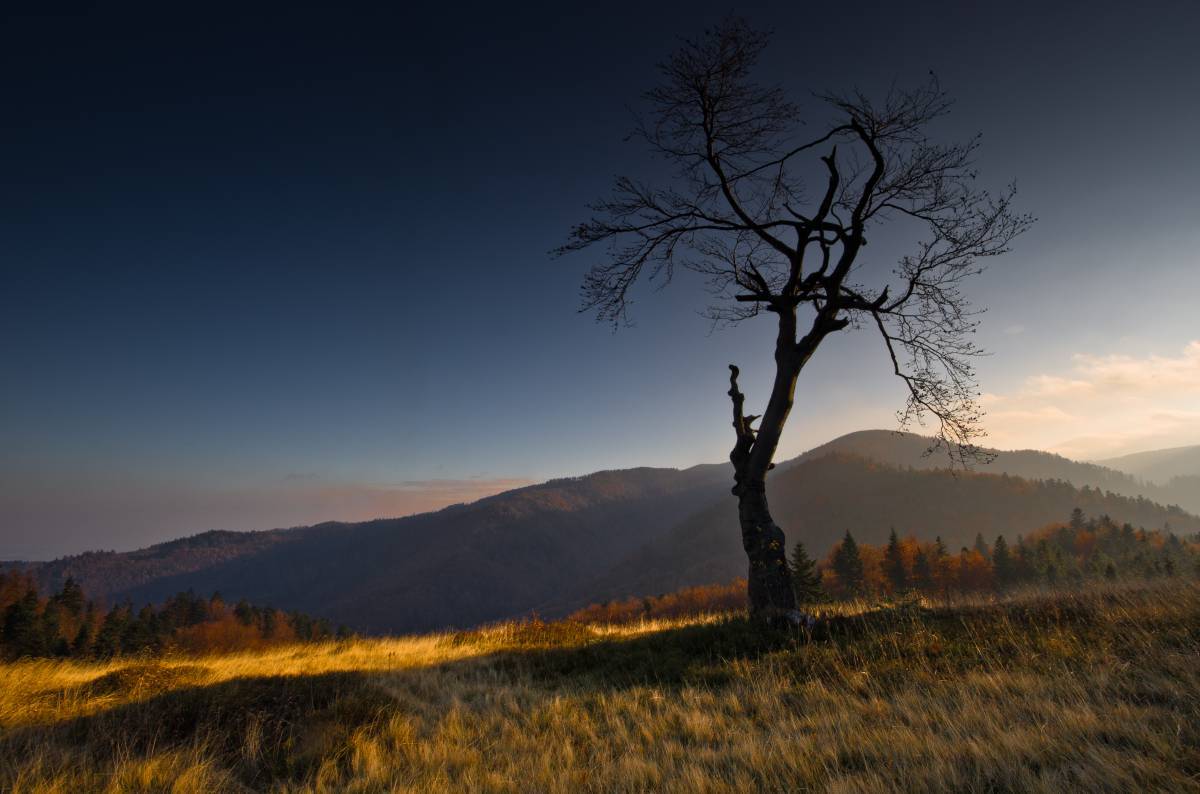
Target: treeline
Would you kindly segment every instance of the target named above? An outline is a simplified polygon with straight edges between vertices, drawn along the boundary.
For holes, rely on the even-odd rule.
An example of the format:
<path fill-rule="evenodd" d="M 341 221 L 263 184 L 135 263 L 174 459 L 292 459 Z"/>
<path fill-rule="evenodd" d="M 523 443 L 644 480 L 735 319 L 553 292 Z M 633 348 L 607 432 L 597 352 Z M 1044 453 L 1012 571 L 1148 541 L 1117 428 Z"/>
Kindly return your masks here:
<path fill-rule="evenodd" d="M 939 538 L 925 544 L 910 536 L 901 538 L 893 531 L 886 545 L 858 544 L 848 531 L 820 565 L 811 561 L 801 543 L 793 550 L 791 562 L 794 587 L 801 602 L 811 602 L 824 597 L 852 597 L 866 595 L 894 595 L 908 591 L 936 594 L 968 593 L 1007 589 L 1026 584 L 1080 584 L 1086 581 L 1200 574 L 1200 544 L 1185 541 L 1168 529 L 1149 531 L 1113 521 L 1108 515 L 1089 518 L 1077 507 L 1066 522 L 1049 525 L 1011 543 L 1001 534 L 990 544 L 979 534 L 972 545 L 953 552 Z"/>
<path fill-rule="evenodd" d="M 990 543 L 979 533 L 972 545 L 952 552 L 939 537 L 928 543 L 892 532 L 886 545 L 859 543 L 848 530 L 823 559 L 813 559 L 802 542 L 794 545 L 789 561 L 793 585 L 799 605 L 859 597 L 892 597 L 913 592 L 933 596 L 1002 591 L 1024 585 L 1079 585 L 1091 580 L 1141 579 L 1187 575 L 1200 577 L 1200 538 L 1185 540 L 1170 531 L 1135 529 L 1130 523 L 1116 523 L 1107 515 L 1089 518 L 1077 507 L 1066 522 L 1052 524 L 1009 542 L 1002 534 Z M 592 604 L 571 614 L 567 619 L 587 623 L 629 623 L 647 619 L 676 618 L 746 608 L 746 580 L 737 579 L 730 583 L 686 588 L 670 594 Z"/>
<path fill-rule="evenodd" d="M 671 593 L 657 596 L 637 597 L 590 605 L 569 615 L 567 620 L 596 624 L 618 624 L 636 622 L 642 620 L 683 618 L 701 614 L 745 609 L 747 605 L 746 579 L 736 579 L 729 583 L 699 586 L 687 588 Z"/>
<path fill-rule="evenodd" d="M 200 653 L 255 649 L 273 645 L 351 636 L 344 627 L 333 628 L 327 620 L 299 613 L 252 605 L 243 600 L 229 606 L 217 593 L 206 599 L 185 591 L 166 600 L 162 605 L 137 608 L 127 601 L 104 611 L 86 597 L 80 585 L 68 577 L 59 591 L 43 599 L 32 577 L 22 572 L 0 573 L 0 653 L 4 658 L 45 657 L 102 659 L 117 656 L 167 652 Z"/>

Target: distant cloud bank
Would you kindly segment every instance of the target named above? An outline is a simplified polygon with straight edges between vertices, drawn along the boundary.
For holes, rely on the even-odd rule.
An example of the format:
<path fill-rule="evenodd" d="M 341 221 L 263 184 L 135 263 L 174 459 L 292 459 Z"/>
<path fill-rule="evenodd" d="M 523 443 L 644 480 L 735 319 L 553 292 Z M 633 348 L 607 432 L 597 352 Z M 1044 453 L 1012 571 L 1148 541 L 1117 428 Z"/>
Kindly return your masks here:
<path fill-rule="evenodd" d="M 1096 459 L 1149 449 L 1200 443 L 1200 340 L 1190 341 L 1178 355 L 1075 354 L 1067 371 L 1051 374 L 1039 374 L 1028 377 L 1021 388 L 1010 394 L 986 393 L 980 399 L 987 412 L 988 444 L 1003 448 L 1045 448 L 1076 459 Z"/>

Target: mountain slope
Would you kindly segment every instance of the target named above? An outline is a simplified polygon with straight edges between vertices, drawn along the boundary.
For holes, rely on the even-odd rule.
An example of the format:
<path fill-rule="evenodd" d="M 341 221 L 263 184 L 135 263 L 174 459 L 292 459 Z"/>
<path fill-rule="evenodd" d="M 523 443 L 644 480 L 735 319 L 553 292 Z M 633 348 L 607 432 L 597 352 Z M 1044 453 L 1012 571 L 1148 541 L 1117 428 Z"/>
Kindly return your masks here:
<path fill-rule="evenodd" d="M 277 544 L 290 542 L 299 538 L 303 530 L 276 529 L 262 532 L 241 532 L 214 530 L 128 552 L 90 551 L 42 563 L 10 562 L 5 567 L 32 571 L 44 591 L 54 593 L 69 576 L 80 583 L 89 595 L 106 600 L 113 594 L 128 591 L 166 577 L 190 574 L 246 556 L 253 556 Z"/>
<path fill-rule="evenodd" d="M 805 459 L 777 472 L 767 483 L 772 513 L 787 534 L 789 544 L 801 539 L 812 553 L 820 553 L 838 542 L 847 529 L 860 541 L 884 543 L 891 529 L 929 541 L 939 534 L 952 550 L 971 543 L 979 531 L 990 541 L 1003 532 L 1009 539 L 1049 523 L 1065 520 L 1075 506 L 1090 515 L 1108 514 L 1117 521 L 1156 529 L 1168 523 L 1176 533 L 1200 532 L 1200 518 L 1147 500 L 1125 497 L 1088 488 L 1082 490 L 1062 481 L 1035 481 L 1004 475 L 899 468 L 851 455 L 830 452 L 823 457 Z M 587 588 L 593 592 L 592 600 L 666 591 L 745 575 L 746 562 L 740 541 L 735 501 L 729 497 L 695 513 L 664 536 L 640 548 Z"/>
<path fill-rule="evenodd" d="M 641 468 L 556 480 L 423 515 L 350 524 L 333 522 L 305 528 L 257 533 L 211 532 L 123 554 L 95 552 L 29 566 L 45 591 L 56 591 L 68 575 L 111 604 L 126 597 L 140 604 L 186 590 L 303 611 L 372 632 L 422 630 L 492 621 L 535 610 L 551 617 L 608 596 L 659 592 L 745 574 L 728 465 L 714 464 L 683 470 Z M 1153 528 L 1168 520 L 1178 532 L 1200 531 L 1200 519 L 1153 503 L 1108 494 L 1143 490 L 1129 475 L 1035 451 L 1004 452 L 982 472 L 1010 472 L 1006 475 L 944 472 L 945 458 L 923 456 L 929 440 L 910 434 L 867 431 L 842 437 L 779 467 L 770 480 L 772 507 L 790 539 L 802 538 L 814 552 L 830 547 L 848 527 L 864 541 L 880 542 L 891 527 L 926 538 L 940 533 L 951 545 L 969 543 L 980 530 L 990 539 L 1003 532 L 1011 536 L 1066 517 L 1073 507 Z M 1039 484 L 1011 474 L 1054 480 Z"/>
<path fill-rule="evenodd" d="M 994 459 L 976 464 L 972 469 L 979 473 L 1005 474 L 1031 479 L 1067 481 L 1078 487 L 1099 488 L 1134 497 L 1142 494 L 1144 485 L 1126 473 L 1090 463 L 1082 463 L 1058 455 L 1037 450 L 1005 450 L 987 449 Z M 797 463 L 821 458 L 834 453 L 866 458 L 894 466 L 921 469 L 947 468 L 949 461 L 944 451 L 929 452 L 931 438 L 912 433 L 881 430 L 866 430 L 847 434 L 806 452 L 796 459 Z"/>
<path fill-rule="evenodd" d="M 310 612 L 364 631 L 424 630 L 494 620 L 531 610 L 580 581 L 592 579 L 630 551 L 667 530 L 698 504 L 708 504 L 728 489 L 727 466 L 709 465 L 683 470 L 648 468 L 595 473 L 586 477 L 556 480 L 422 515 L 352 524 L 332 523 L 269 534 L 271 541 L 250 549 L 245 538 L 230 539 L 241 551 L 154 577 L 126 575 L 117 587 L 105 587 L 106 573 L 125 560 L 136 570 L 163 553 L 166 544 L 126 555 L 104 555 L 104 566 L 95 567 L 89 554 L 58 561 L 34 569 L 44 587 L 55 588 L 66 575 L 74 575 L 88 592 L 107 592 L 109 600 L 157 601 L 180 590 L 220 591 L 227 600 L 246 598 L 253 602 Z M 173 542 L 195 544 L 196 539 Z"/>
<path fill-rule="evenodd" d="M 995 458 L 990 462 L 977 464 L 973 470 L 982 473 L 1006 474 L 1035 480 L 1062 480 L 1079 487 L 1087 486 L 1135 498 L 1141 496 L 1164 505 L 1177 504 L 1191 512 L 1200 514 L 1200 488 L 1188 487 L 1183 483 L 1167 483 L 1168 477 L 1161 478 L 1161 482 L 1146 482 L 1147 475 L 1116 465 L 1116 459 L 1097 463 L 1080 462 L 1038 450 L 993 450 L 988 450 Z M 820 458 L 832 453 L 847 454 L 871 459 L 894 466 L 920 469 L 947 468 L 949 461 L 944 451 L 928 453 L 931 439 L 916 434 L 881 430 L 867 430 L 848 434 L 806 452 L 796 459 L 797 463 Z M 1189 447 L 1178 451 L 1195 450 L 1192 458 L 1182 454 L 1168 463 L 1166 453 L 1177 452 L 1173 449 L 1145 455 L 1163 455 L 1163 472 L 1173 466 L 1183 473 L 1196 474 L 1200 485 L 1200 447 Z"/>
<path fill-rule="evenodd" d="M 1160 485 L 1168 485 L 1173 479 L 1186 477 L 1193 478 L 1200 477 L 1200 445 L 1188 446 L 1141 452 L 1100 461 L 1099 464 Z"/>

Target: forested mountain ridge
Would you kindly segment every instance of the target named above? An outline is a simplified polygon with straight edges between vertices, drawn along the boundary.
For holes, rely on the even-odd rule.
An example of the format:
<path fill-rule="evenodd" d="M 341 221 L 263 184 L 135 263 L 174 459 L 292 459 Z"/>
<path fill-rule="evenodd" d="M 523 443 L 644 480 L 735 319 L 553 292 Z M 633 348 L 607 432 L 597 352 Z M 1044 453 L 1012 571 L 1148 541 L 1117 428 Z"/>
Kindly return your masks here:
<path fill-rule="evenodd" d="M 1162 485 L 1181 477 L 1200 477 L 1200 445 L 1194 445 L 1145 451 L 1097 461 L 1100 465 L 1124 472 L 1147 481 Z"/>
<path fill-rule="evenodd" d="M 1200 512 L 1200 445 L 1195 445 L 1142 452 L 1102 461 L 1099 464 L 1123 471 L 1149 482 L 1157 493 L 1162 494 L 1165 501 L 1175 502 L 1194 512 Z"/>
<path fill-rule="evenodd" d="M 45 562 L 7 562 L 2 566 L 14 571 L 26 570 L 33 574 L 40 587 L 47 592 L 54 592 L 68 579 L 73 579 L 82 585 L 89 595 L 102 600 L 113 594 L 125 592 L 163 577 L 193 573 L 244 556 L 254 555 L 274 545 L 298 540 L 307 532 L 319 527 L 305 527 L 252 532 L 213 530 L 128 552 L 90 551 Z"/>
<path fill-rule="evenodd" d="M 155 602 L 179 591 L 213 592 L 326 616 L 339 613 L 357 630 L 389 631 L 473 624 L 527 611 L 581 580 L 593 579 L 623 555 L 668 529 L 699 505 L 707 504 L 727 490 L 728 467 L 716 464 L 682 470 L 645 468 L 599 472 L 582 477 L 558 479 L 427 514 L 350 524 L 333 522 L 304 528 L 263 533 L 209 533 L 125 554 L 93 553 L 27 566 L 45 591 L 55 590 L 70 575 L 91 593 L 109 601 Z M 208 553 L 209 542 L 228 543 L 224 554 Z M 196 557 L 179 556 L 183 549 L 196 549 Z M 120 574 L 123 563 L 133 571 Z"/>
<path fill-rule="evenodd" d="M 188 589 L 308 612 L 362 631 L 405 631 L 469 625 L 536 611 L 552 617 L 596 600 L 721 581 L 746 572 L 727 464 L 711 464 L 683 470 L 645 468 L 603 472 L 530 486 L 428 514 L 350 524 L 333 522 L 303 528 L 256 533 L 210 532 L 128 553 L 96 552 L 26 566 L 46 592 L 56 591 L 69 575 L 109 605 L 129 597 L 136 603 L 154 602 Z M 1061 519 L 1073 508 L 1151 529 L 1169 522 L 1177 533 L 1200 531 L 1200 518 L 1141 499 L 1123 497 L 1095 485 L 1133 482 L 1123 474 L 1038 452 L 1001 453 L 995 462 L 974 472 L 947 472 L 944 458 L 923 455 L 929 440 L 910 434 L 867 431 L 848 435 L 779 466 L 769 481 L 771 504 L 790 541 L 801 539 L 812 548 L 827 547 L 849 528 L 866 543 L 880 542 L 892 527 L 926 540 L 940 534 L 950 544 L 968 544 L 979 531 L 990 539 L 1003 532 L 1011 537 Z M 1025 479 L 996 471 L 1019 471 L 1034 479 Z"/>
<path fill-rule="evenodd" d="M 928 541 L 940 535 L 951 551 L 972 543 L 978 532 L 990 540 L 1003 533 L 1011 539 L 1063 519 L 1077 506 L 1085 513 L 1149 529 L 1169 528 L 1176 533 L 1189 534 L 1200 531 L 1200 519 L 1178 508 L 1163 507 L 1144 498 L 1128 497 L 1085 486 L 1080 488 L 1061 480 L 1030 480 L 1009 475 L 900 467 L 844 453 L 828 452 L 822 457 L 801 459 L 777 472 L 767 485 L 773 515 L 786 532 L 789 544 L 799 539 L 810 549 L 830 548 L 848 530 L 864 543 L 884 543 L 892 529 Z M 745 574 L 746 563 L 736 528 L 736 504 L 724 499 L 703 510 L 697 511 L 661 538 L 643 546 L 587 587 L 594 601 L 726 581 Z M 583 603 L 563 601 L 563 609 L 579 608 Z"/>
<path fill-rule="evenodd" d="M 973 470 L 982 473 L 1006 474 L 1030 479 L 1067 481 L 1078 487 L 1085 486 L 1135 498 L 1141 496 L 1164 505 L 1176 504 L 1189 512 L 1200 514 L 1200 446 L 1150 452 L 1099 462 L 1081 462 L 1039 450 L 984 450 L 995 457 L 990 461 L 974 464 Z M 850 454 L 897 466 L 923 469 L 948 467 L 950 462 L 944 450 L 930 451 L 930 439 L 913 433 L 879 430 L 865 430 L 851 433 L 808 451 L 795 459 L 796 463 L 821 457 L 832 452 Z"/>

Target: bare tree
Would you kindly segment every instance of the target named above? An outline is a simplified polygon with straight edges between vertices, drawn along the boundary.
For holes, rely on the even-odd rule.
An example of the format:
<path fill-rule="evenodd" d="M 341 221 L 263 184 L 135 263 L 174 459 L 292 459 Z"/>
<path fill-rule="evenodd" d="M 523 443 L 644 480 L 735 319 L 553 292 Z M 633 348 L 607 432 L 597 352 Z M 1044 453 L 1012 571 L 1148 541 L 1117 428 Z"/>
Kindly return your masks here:
<path fill-rule="evenodd" d="M 799 374 L 827 336 L 852 326 L 877 330 L 909 398 L 899 417 L 902 428 L 931 416 L 937 424 L 935 444 L 961 464 L 981 453 L 973 442 L 981 433 L 971 359 L 980 352 L 970 340 L 978 319 L 960 290 L 964 279 L 981 271 L 983 260 L 1002 253 L 1033 220 L 1012 210 L 1013 187 L 996 196 L 975 187 L 972 159 L 980 138 L 949 144 L 930 142 L 926 132 L 952 105 L 935 80 L 911 90 L 892 89 L 879 103 L 858 92 L 815 96 L 828 119 L 815 135 L 781 87 L 759 85 L 750 75 L 768 37 L 731 18 L 696 41 L 687 41 L 660 67 L 661 83 L 645 95 L 649 111 L 638 123 L 635 134 L 674 166 L 674 179 L 656 187 L 628 177 L 617 178 L 612 195 L 592 206 L 594 217 L 574 227 L 559 254 L 605 244 L 607 258 L 588 272 L 583 285 L 584 308 L 617 325 L 626 322 L 632 286 L 644 277 L 669 280 L 678 266 L 706 276 L 717 299 L 708 309 L 713 320 L 735 322 L 769 312 L 777 318 L 774 383 L 758 429 L 752 424 L 761 417 L 746 414 L 736 366 L 730 365 L 730 387 L 736 443 L 731 453 L 743 544 L 749 559 L 749 596 L 753 613 L 771 619 L 800 620 L 789 584 L 783 531 L 771 519 L 764 484 L 793 403 Z M 915 226 L 915 248 L 872 284 L 862 284 L 868 231 L 886 221 Z M 809 201 L 804 190 L 805 168 L 815 173 L 820 189 Z"/>

